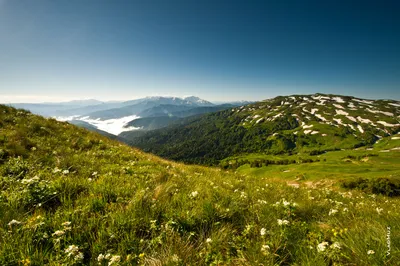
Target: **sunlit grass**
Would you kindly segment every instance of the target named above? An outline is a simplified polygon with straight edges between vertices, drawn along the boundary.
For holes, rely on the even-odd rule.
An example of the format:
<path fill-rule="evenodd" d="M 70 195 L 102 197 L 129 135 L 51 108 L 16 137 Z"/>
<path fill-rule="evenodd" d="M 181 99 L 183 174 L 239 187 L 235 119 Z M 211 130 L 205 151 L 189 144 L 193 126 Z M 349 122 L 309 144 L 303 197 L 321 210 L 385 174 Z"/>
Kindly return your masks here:
<path fill-rule="evenodd" d="M 287 185 L 285 180 L 268 176 L 247 176 L 219 169 L 185 165 L 162 160 L 65 123 L 48 120 L 0 106 L 1 136 L 0 148 L 4 155 L 0 164 L 0 265 L 236 265 L 396 265 L 396 258 L 400 256 L 400 200 L 379 195 L 370 195 L 357 191 L 346 191 L 321 185 L 312 187 L 302 183 L 298 188 Z M 18 130 L 25 133 L 18 138 L 27 138 L 26 143 L 14 150 L 20 143 L 13 137 Z M 387 255 L 387 227 L 390 227 L 390 255 Z M 32 124 L 41 125 L 46 129 L 44 134 L 40 126 L 32 129 Z"/>

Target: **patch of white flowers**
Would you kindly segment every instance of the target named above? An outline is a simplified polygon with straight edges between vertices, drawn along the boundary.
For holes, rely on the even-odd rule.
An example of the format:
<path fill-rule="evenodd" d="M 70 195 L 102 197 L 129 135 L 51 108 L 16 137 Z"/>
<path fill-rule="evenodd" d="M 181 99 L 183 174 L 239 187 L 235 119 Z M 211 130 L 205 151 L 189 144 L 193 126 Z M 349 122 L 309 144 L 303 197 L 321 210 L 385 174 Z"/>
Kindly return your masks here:
<path fill-rule="evenodd" d="M 326 249 L 329 244 L 329 243 L 325 241 L 320 243 L 317 245 L 317 250 L 318 252 L 322 252 L 326 250 Z"/>
<path fill-rule="evenodd" d="M 289 225 L 289 221 L 284 219 L 283 220 L 281 219 L 277 219 L 278 225 L 282 226 L 285 225 Z"/>
<path fill-rule="evenodd" d="M 64 252 L 66 253 L 68 258 L 72 258 L 73 260 L 79 262 L 77 261 L 81 261 L 85 258 L 84 257 L 83 253 L 79 251 L 79 247 L 75 245 L 70 245 Z"/>
<path fill-rule="evenodd" d="M 329 216 L 333 215 L 339 212 L 338 211 L 337 209 L 331 209 L 329 212 Z"/>

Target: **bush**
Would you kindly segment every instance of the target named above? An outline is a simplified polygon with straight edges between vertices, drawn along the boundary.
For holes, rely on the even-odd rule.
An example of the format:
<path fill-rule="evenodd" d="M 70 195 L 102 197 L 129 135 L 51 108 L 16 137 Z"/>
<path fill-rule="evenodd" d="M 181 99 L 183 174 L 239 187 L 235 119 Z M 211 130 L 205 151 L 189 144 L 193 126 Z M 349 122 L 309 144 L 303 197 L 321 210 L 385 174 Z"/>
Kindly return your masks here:
<path fill-rule="evenodd" d="M 361 190 L 368 193 L 380 194 L 392 197 L 396 196 L 400 196 L 400 178 L 379 178 L 373 179 L 359 178 L 351 180 L 345 180 L 341 182 L 341 187 L 348 189 L 356 189 Z"/>

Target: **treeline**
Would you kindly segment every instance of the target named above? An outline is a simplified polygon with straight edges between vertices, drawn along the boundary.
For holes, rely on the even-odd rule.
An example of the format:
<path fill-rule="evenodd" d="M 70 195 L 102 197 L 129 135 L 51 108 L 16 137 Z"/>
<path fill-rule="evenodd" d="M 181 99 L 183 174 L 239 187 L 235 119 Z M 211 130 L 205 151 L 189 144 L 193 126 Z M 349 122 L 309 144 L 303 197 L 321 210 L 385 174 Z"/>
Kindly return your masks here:
<path fill-rule="evenodd" d="M 173 126 L 158 130 L 152 131 L 140 137 L 131 140 L 131 145 L 138 147 L 146 152 L 150 152 L 169 159 L 190 163 L 212 165 L 218 165 L 221 160 L 231 156 L 247 153 L 287 154 L 290 151 L 296 149 L 296 136 L 292 134 L 285 135 L 281 134 L 272 140 L 267 138 L 274 133 L 295 128 L 299 125 L 295 118 L 288 116 L 282 117 L 273 122 L 266 124 L 255 125 L 248 128 L 241 126 L 242 117 L 238 116 L 232 116 L 230 111 L 222 111 L 190 120 L 186 124 Z"/>
<path fill-rule="evenodd" d="M 236 169 L 243 165 L 249 164 L 251 168 L 260 168 L 264 166 L 275 165 L 281 165 L 298 164 L 307 163 L 320 162 L 320 159 L 300 158 L 297 161 L 293 159 L 289 159 L 275 160 L 265 159 L 253 160 L 251 161 L 247 159 L 243 160 L 236 160 L 233 162 L 224 162 L 219 165 L 224 169 Z M 326 161 L 326 158 L 322 160 Z"/>

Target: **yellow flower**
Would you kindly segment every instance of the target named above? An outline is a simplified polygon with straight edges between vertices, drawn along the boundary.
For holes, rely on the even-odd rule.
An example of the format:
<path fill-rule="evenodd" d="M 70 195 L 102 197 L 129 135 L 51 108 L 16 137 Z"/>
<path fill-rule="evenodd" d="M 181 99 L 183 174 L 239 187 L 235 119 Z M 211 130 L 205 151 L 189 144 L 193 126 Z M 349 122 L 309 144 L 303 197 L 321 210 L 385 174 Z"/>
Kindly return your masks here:
<path fill-rule="evenodd" d="M 27 266 L 31 264 L 31 261 L 27 258 L 23 260 L 21 260 L 21 263 L 24 265 L 22 266 Z"/>

